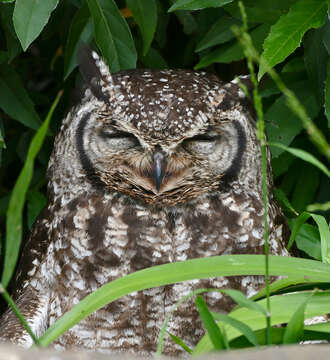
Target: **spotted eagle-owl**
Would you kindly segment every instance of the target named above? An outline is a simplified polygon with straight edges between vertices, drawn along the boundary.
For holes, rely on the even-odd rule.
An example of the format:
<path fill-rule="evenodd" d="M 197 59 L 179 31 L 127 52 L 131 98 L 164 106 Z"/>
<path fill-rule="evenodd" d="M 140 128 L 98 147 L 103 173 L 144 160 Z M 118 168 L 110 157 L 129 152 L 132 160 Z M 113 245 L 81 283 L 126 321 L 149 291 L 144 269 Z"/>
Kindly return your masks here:
<path fill-rule="evenodd" d="M 56 139 L 48 170 L 48 204 L 36 223 L 24 253 L 18 277 L 17 303 L 36 334 L 40 335 L 64 313 L 98 287 L 121 276 L 151 266 L 194 258 L 226 254 L 260 254 L 264 252 L 263 207 L 262 202 L 260 154 L 252 112 L 243 93 L 235 82 L 226 84 L 209 74 L 183 70 L 130 70 L 111 74 L 103 60 L 96 53 L 84 48 L 81 57 L 81 70 L 87 84 L 80 103 L 69 112 Z M 263 277 L 246 276 L 198 280 L 147 290 L 124 297 L 92 314 L 55 341 L 56 348 L 78 347 L 103 351 L 127 351 L 145 354 L 155 351 L 159 330 L 166 316 L 176 302 L 189 291 L 201 287 L 232 288 L 239 289 L 250 295 L 263 285 Z M 192 345 L 202 337 L 203 331 L 193 303 L 188 301 L 179 307 L 167 329 Z M 268 173 L 268 185 L 270 193 L 269 210 L 270 249 L 273 254 L 288 255 L 283 244 L 287 229 L 284 218 L 271 193 L 271 174 Z M 26 346 L 32 345 L 31 339 L 9 310 L 3 317 L 0 327 L 1 337 Z M 233 303 L 217 292 L 206 296 L 209 305 L 216 311 L 229 311 Z M 179 351 L 176 345 L 169 341 L 165 345 L 165 353 L 173 354 Z"/>

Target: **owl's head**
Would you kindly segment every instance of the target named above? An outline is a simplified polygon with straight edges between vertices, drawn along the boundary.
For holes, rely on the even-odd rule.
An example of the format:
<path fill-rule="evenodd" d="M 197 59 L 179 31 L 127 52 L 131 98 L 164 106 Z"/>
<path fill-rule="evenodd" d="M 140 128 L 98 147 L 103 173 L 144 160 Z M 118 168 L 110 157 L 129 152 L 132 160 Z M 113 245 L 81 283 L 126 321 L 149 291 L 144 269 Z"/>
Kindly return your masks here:
<path fill-rule="evenodd" d="M 79 160 L 89 182 L 100 184 L 110 192 L 117 191 L 142 200 L 147 203 L 173 205 L 191 200 L 204 194 L 218 191 L 241 178 L 245 181 L 242 170 L 249 162 L 248 142 L 255 141 L 254 121 L 244 103 L 244 94 L 236 83 L 224 84 L 214 76 L 205 73 L 182 70 L 132 70 L 111 74 L 103 60 L 94 52 L 84 47 L 80 53 L 81 71 L 88 87 L 82 102 L 75 110 L 75 118 L 70 125 L 75 135 L 75 142 Z M 256 155 L 250 154 L 255 159 Z"/>

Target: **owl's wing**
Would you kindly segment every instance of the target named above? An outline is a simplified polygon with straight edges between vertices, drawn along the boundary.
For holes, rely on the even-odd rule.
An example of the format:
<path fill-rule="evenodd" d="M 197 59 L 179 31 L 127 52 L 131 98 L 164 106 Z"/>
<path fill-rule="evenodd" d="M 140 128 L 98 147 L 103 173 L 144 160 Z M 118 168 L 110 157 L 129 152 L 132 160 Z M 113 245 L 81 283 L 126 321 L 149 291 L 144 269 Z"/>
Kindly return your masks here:
<path fill-rule="evenodd" d="M 48 325 L 47 315 L 49 299 L 49 294 L 38 290 L 31 285 L 37 266 L 41 263 L 42 259 L 46 253 L 50 240 L 48 232 L 47 222 L 48 210 L 44 209 L 40 215 L 34 226 L 29 239 L 23 250 L 22 255 L 14 283 L 14 301 L 36 335 L 39 336 L 45 331 Z M 32 346 L 32 340 L 12 311 L 9 308 L 0 319 L 0 341 L 8 341 L 25 346 Z"/>

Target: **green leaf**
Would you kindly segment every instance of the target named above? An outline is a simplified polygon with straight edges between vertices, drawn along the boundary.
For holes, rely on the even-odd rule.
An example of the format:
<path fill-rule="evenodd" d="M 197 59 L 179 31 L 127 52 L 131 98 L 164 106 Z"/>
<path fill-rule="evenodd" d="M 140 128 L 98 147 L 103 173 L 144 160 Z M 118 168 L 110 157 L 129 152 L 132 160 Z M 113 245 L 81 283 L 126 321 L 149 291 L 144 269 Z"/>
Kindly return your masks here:
<path fill-rule="evenodd" d="M 157 5 L 156 0 L 126 0 L 128 8 L 132 11 L 133 16 L 136 22 L 140 29 L 142 35 L 143 41 L 143 56 L 145 56 L 149 50 L 151 44 L 155 33 L 157 22 Z"/>
<path fill-rule="evenodd" d="M 315 214 L 306 212 L 302 212 L 294 224 L 287 248 L 290 249 L 299 231 L 301 226 L 311 217 L 313 218 L 317 225 L 319 230 L 321 241 L 321 249 L 322 261 L 325 263 L 330 263 L 330 234 L 329 227 L 324 217 L 320 215 Z"/>
<path fill-rule="evenodd" d="M 216 22 L 212 26 L 203 38 L 199 42 L 196 47 L 196 52 L 198 52 L 213 46 L 217 45 L 222 44 L 234 38 L 234 34 L 231 30 L 232 25 L 240 25 L 242 22 L 225 14 Z"/>
<path fill-rule="evenodd" d="M 187 353 L 192 354 L 192 350 L 183 342 L 183 340 L 173 334 L 169 332 L 167 332 L 173 341 L 184 349 Z"/>
<path fill-rule="evenodd" d="M 47 202 L 47 198 L 40 192 L 38 191 L 29 191 L 27 198 L 28 199 L 27 214 L 27 221 L 29 229 L 31 229 L 34 222 L 41 211 L 45 206 Z"/>
<path fill-rule="evenodd" d="M 201 319 L 204 325 L 205 329 L 206 329 L 215 349 L 217 350 L 221 350 L 226 348 L 225 343 L 224 336 L 221 331 L 219 327 L 216 323 L 205 302 L 202 296 L 198 295 L 195 300 L 195 304 L 199 313 Z"/>
<path fill-rule="evenodd" d="M 46 331 L 40 338 L 40 344 L 45 347 L 81 320 L 100 308 L 113 301 L 132 292 L 188 280 L 221 276 L 260 275 L 264 275 L 265 255 L 223 255 L 189 260 L 182 262 L 173 263 L 156 266 L 135 272 L 106 284 L 86 297 L 60 318 L 50 327 Z M 275 256 L 269 256 L 269 275 L 276 276 L 282 275 L 296 278 L 299 277 L 302 282 L 329 282 L 330 276 L 330 265 L 313 260 L 301 259 L 291 257 Z M 327 311 L 330 311 L 330 301 L 327 301 Z M 319 306 L 317 312 L 323 311 L 325 307 Z M 261 314 L 263 321 L 265 324 L 265 316 Z M 253 311 L 254 315 L 259 313 Z M 242 321 L 242 319 L 234 317 Z"/>
<path fill-rule="evenodd" d="M 327 73 L 327 65 L 329 56 L 325 48 L 322 40 L 323 36 L 324 29 L 323 27 L 319 29 L 313 29 L 308 32 L 304 38 L 303 44 L 304 46 L 304 57 L 305 67 L 314 89 L 317 98 L 320 104 L 324 104 L 324 91 L 325 81 Z"/>
<path fill-rule="evenodd" d="M 268 142 L 269 147 L 276 147 L 282 149 L 303 160 L 313 165 L 322 171 L 326 176 L 330 177 L 330 172 L 323 163 L 322 163 L 316 158 L 312 155 L 304 150 L 290 147 L 288 147 L 280 143 Z"/>
<path fill-rule="evenodd" d="M 95 39 L 97 44 L 101 51 L 103 56 L 106 60 L 111 72 L 116 72 L 125 69 L 135 68 L 137 56 L 133 39 L 128 25 L 113 0 L 87 0 L 92 16 L 94 25 Z"/>
<path fill-rule="evenodd" d="M 301 226 L 301 227 L 295 239 L 298 249 L 303 251 L 311 257 L 317 260 L 322 261 L 321 249 L 320 236 L 318 229 L 314 226 L 306 223 Z"/>
<path fill-rule="evenodd" d="M 306 291 L 281 295 L 277 295 L 270 297 L 270 302 L 272 313 L 271 326 L 289 322 L 293 314 L 297 309 L 297 304 L 302 304 L 306 299 L 310 299 L 307 304 L 305 311 L 305 318 L 307 319 L 316 316 L 320 316 L 329 313 L 330 309 L 330 291 L 319 291 L 311 297 L 312 291 Z M 227 315 L 238 320 L 249 326 L 254 331 L 266 328 L 266 323 L 264 315 L 245 308 L 240 308 L 232 311 Z M 213 350 L 212 343 L 207 333 L 197 345 L 193 351 L 193 355 L 199 355 Z M 233 327 L 225 326 L 227 336 L 229 341 L 233 340 L 241 335 L 239 331 Z M 257 302 L 266 309 L 267 308 L 266 299 Z"/>
<path fill-rule="evenodd" d="M 13 189 L 7 213 L 6 224 L 6 242 L 4 264 L 4 270 L 2 276 L 1 283 L 6 288 L 13 274 L 18 257 L 22 236 L 22 217 L 26 194 L 33 174 L 34 161 L 42 145 L 47 132 L 48 126 L 53 113 L 62 93 L 60 92 L 53 104 L 44 122 L 35 135 L 32 140 L 29 148 L 26 161 Z"/>
<path fill-rule="evenodd" d="M 82 43 L 88 43 L 91 41 L 93 33 L 93 25 L 88 6 L 85 2 L 82 7 L 77 11 L 72 21 L 69 31 L 68 38 L 66 44 L 64 58 L 64 79 L 66 79 L 75 68 L 78 64 L 77 59 L 77 55 L 79 48 Z"/>
<path fill-rule="evenodd" d="M 330 201 L 323 203 L 316 203 L 308 205 L 307 210 L 308 211 L 314 212 L 315 211 L 326 211 L 330 210 Z"/>
<path fill-rule="evenodd" d="M 328 127 L 330 130 L 330 60 L 328 61 L 327 70 L 327 76 L 325 86 L 325 105 L 324 103 L 325 110 L 325 114 L 327 118 L 328 122 Z"/>
<path fill-rule="evenodd" d="M 2 149 L 6 147 L 4 139 L 4 130 L 2 118 L 0 116 L 0 164 L 1 166 L 2 158 Z"/>
<path fill-rule="evenodd" d="M 41 32 L 44 27 L 47 23 L 49 19 L 51 13 L 57 6 L 59 0 L 49 0 L 45 1 L 35 0 L 16 0 L 15 7 L 13 15 L 13 21 L 16 33 L 24 51 L 28 48 L 28 47 L 37 37 Z"/>
<path fill-rule="evenodd" d="M 41 122 L 39 117 L 34 108 L 34 106 L 27 93 L 18 75 L 10 64 L 2 64 L 0 67 L 0 108 L 11 117 L 28 127 L 34 129 L 38 129 Z"/>
<path fill-rule="evenodd" d="M 236 40 L 235 42 L 222 46 L 203 57 L 195 67 L 196 70 L 210 65 L 214 63 L 229 63 L 233 61 L 237 61 L 244 58 L 244 54 L 242 48 Z M 269 25 L 265 24 L 257 27 L 256 29 L 252 30 L 250 34 L 255 47 L 259 50 L 261 49 L 262 43 L 267 34 L 269 29 Z"/>
<path fill-rule="evenodd" d="M 287 325 L 286 329 L 284 333 L 283 342 L 283 344 L 287 344 L 298 343 L 303 339 L 304 331 L 304 316 L 305 310 L 307 303 L 310 299 L 311 298 L 306 298 L 299 306 L 295 312 L 293 314 Z"/>
<path fill-rule="evenodd" d="M 233 1 L 234 0 L 178 0 L 171 7 L 168 11 L 171 12 L 178 10 L 196 10 L 213 7 L 220 7 Z"/>
<path fill-rule="evenodd" d="M 284 145 L 289 145 L 296 136 L 300 133 L 303 128 L 303 125 L 299 117 L 288 107 L 285 95 L 282 95 L 271 105 L 265 114 L 266 128 L 267 135 L 269 142 L 278 142 Z M 309 115 L 312 119 L 316 117 L 320 108 L 310 87 L 309 83 L 301 82 L 294 86 L 295 93 L 298 98 L 302 100 L 307 110 Z M 285 150 L 274 146 L 271 150 L 273 158 L 277 157 Z"/>
<path fill-rule="evenodd" d="M 317 28 L 323 25 L 327 8 L 325 1 L 317 0 L 298 0 L 291 8 L 287 14 L 282 16 L 276 24 L 272 26 L 270 32 L 263 45 L 264 51 L 262 55 L 269 65 L 272 67 L 281 62 L 285 59 L 299 46 L 303 36 L 308 29 Z M 265 68 L 261 65 L 259 69 L 258 78 L 259 80 L 265 73 Z"/>
<path fill-rule="evenodd" d="M 317 224 L 320 233 L 321 243 L 321 248 L 322 262 L 326 263 L 330 263 L 330 233 L 329 226 L 323 216 L 311 213 L 310 214 L 314 220 Z"/>
<path fill-rule="evenodd" d="M 242 322 L 227 315 L 218 313 L 212 313 L 213 316 L 215 320 L 224 322 L 225 323 L 232 326 L 234 328 L 241 332 L 249 341 L 252 345 L 257 346 L 259 345 L 256 337 L 254 333 L 251 328 Z M 265 310 L 261 307 L 263 311 Z M 254 304 L 258 305 L 257 303 Z"/>

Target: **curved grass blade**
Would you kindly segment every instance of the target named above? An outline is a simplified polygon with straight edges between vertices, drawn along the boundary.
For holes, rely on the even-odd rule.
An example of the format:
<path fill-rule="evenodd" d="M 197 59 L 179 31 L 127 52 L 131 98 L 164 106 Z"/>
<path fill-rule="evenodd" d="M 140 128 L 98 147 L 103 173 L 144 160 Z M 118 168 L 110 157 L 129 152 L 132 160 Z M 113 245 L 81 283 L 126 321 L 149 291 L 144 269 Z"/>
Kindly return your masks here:
<path fill-rule="evenodd" d="M 268 145 L 282 149 L 303 160 L 315 166 L 320 169 L 323 173 L 329 177 L 330 177 L 330 172 L 325 165 L 321 163 L 318 159 L 309 153 L 303 150 L 296 148 L 288 147 L 280 143 L 270 142 L 269 141 Z"/>
<path fill-rule="evenodd" d="M 183 342 L 183 340 L 173 334 L 169 332 L 167 332 L 168 334 L 174 342 L 180 346 L 181 346 L 181 348 L 185 350 L 187 353 L 192 354 L 192 350 Z"/>
<path fill-rule="evenodd" d="M 221 276 L 254 275 L 264 275 L 264 271 L 265 255 L 225 255 L 206 258 L 195 259 L 174 263 L 156 266 L 136 272 L 115 280 L 105 285 L 86 297 L 78 304 L 56 321 L 40 338 L 40 342 L 42 346 L 47 346 L 58 337 L 77 323 L 95 311 L 109 303 L 119 298 L 132 292 L 194 279 Z M 269 256 L 269 274 L 273 276 L 292 276 L 296 278 L 302 274 L 308 274 L 304 280 L 318 282 L 329 281 L 330 277 L 330 265 L 312 260 L 285 257 L 275 256 Z"/>
<path fill-rule="evenodd" d="M 2 276 L 1 283 L 6 288 L 13 274 L 18 257 L 22 236 L 22 216 L 26 195 L 33 173 L 34 161 L 42 145 L 47 132 L 49 123 L 53 113 L 62 94 L 62 90 L 57 96 L 44 122 L 32 139 L 24 166 L 17 180 L 12 193 L 7 211 L 6 226 L 5 254 L 4 261 L 4 270 Z"/>

